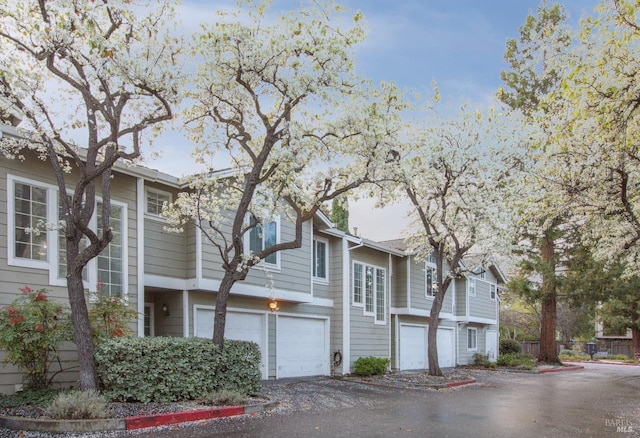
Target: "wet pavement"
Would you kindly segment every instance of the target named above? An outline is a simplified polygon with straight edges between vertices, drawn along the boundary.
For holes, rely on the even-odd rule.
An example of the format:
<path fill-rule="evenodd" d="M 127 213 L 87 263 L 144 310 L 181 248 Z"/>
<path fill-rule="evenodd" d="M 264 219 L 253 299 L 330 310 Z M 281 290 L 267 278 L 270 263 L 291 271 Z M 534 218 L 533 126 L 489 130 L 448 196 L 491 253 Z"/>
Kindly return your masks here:
<path fill-rule="evenodd" d="M 463 437 L 640 437 L 640 366 L 597 365 L 585 364 L 585 370 L 556 372 L 547 374 L 525 374 L 483 371 L 467 372 L 479 383 L 450 389 L 395 387 L 365 384 L 350 380 L 336 380 L 324 378 L 288 379 L 264 383 L 264 393 L 270 397 L 281 401 L 277 408 L 257 414 L 154 428 L 132 432 L 116 432 L 81 436 L 96 437 L 258 437 Z M 41 437 L 52 435 L 28 433 L 14 436 Z"/>

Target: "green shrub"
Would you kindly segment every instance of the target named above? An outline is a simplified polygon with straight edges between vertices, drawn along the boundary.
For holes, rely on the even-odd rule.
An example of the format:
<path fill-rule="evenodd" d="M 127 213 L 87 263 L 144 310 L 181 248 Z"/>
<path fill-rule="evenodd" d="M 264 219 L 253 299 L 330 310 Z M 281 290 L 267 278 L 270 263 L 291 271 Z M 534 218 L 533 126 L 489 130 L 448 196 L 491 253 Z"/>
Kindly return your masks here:
<path fill-rule="evenodd" d="M 49 415 L 55 419 L 97 419 L 109 417 L 107 402 L 104 397 L 95 391 L 83 391 L 78 390 L 74 391 L 60 393 L 51 403 L 46 410 Z"/>
<path fill-rule="evenodd" d="M 99 344 L 96 348 L 95 354 L 98 373 L 104 394 L 112 400 L 142 402 L 168 402 L 204 398 L 214 391 L 222 388 L 235 390 L 245 393 L 256 392 L 260 387 L 260 354 L 258 346 L 254 343 L 235 341 L 225 341 L 224 354 L 220 355 L 217 347 L 210 340 L 198 338 L 152 337 L 148 338 L 116 338 L 107 340 Z"/>
<path fill-rule="evenodd" d="M 246 394 L 252 394 L 258 392 L 261 386 L 260 381 L 262 376 L 259 366 L 261 359 L 261 354 L 258 344 L 251 342 L 226 340 L 224 346 L 224 348 L 216 376 L 216 382 L 215 389 L 218 390 L 224 389 L 236 391 Z"/>
<path fill-rule="evenodd" d="M 504 354 L 517 354 L 521 352 L 521 345 L 519 341 L 511 339 L 500 339 L 499 350 L 499 354 L 503 355 Z"/>
<path fill-rule="evenodd" d="M 58 360 L 58 354 L 57 350 L 60 343 L 73 338 L 72 328 L 68 315 L 62 305 L 49 300 L 46 289 L 34 290 L 26 286 L 20 289 L 22 293 L 13 300 L 12 304 L 0 310 L 0 349 L 5 350 L 6 356 L 4 362 L 13 364 L 20 370 L 25 372 L 24 380 L 27 388 L 34 389 L 47 388 L 55 374 L 48 378 L 49 371 L 52 363 Z"/>
<path fill-rule="evenodd" d="M 385 373 L 387 369 L 389 363 L 389 359 L 385 358 L 381 358 L 372 356 L 366 357 L 361 357 L 357 359 L 354 363 L 354 374 L 362 376 L 381 375 Z"/>
<path fill-rule="evenodd" d="M 243 405 L 246 399 L 246 395 L 238 391 L 226 389 L 222 389 L 211 394 L 211 395 L 207 400 L 209 404 L 216 406 L 236 406 Z"/>
<path fill-rule="evenodd" d="M 610 356 L 606 359 L 616 360 L 619 360 L 624 361 L 629 359 L 629 357 L 627 355 L 623 354 L 618 354 Z"/>
<path fill-rule="evenodd" d="M 565 349 L 564 349 L 560 351 L 559 355 L 569 356 L 573 356 L 575 354 L 573 350 Z"/>
<path fill-rule="evenodd" d="M 528 356 L 511 353 L 507 354 L 500 354 L 497 360 L 497 365 L 500 366 L 523 369 L 533 369 L 535 366 L 535 358 Z"/>

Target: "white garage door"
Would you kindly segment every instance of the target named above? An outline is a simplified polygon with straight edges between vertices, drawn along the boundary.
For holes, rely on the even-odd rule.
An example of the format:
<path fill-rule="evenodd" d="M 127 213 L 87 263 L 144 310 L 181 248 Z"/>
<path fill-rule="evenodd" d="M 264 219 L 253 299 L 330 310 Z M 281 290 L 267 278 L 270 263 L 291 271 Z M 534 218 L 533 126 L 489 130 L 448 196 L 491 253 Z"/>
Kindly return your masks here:
<path fill-rule="evenodd" d="M 327 335 L 327 320 L 307 318 L 279 316 L 277 320 L 277 378 L 307 376 L 326 375 L 330 374 L 329 361 L 329 349 Z"/>
<path fill-rule="evenodd" d="M 400 354 L 400 370 L 427 369 L 427 326 L 404 325 L 400 324 Z"/>
<path fill-rule="evenodd" d="M 225 328 L 225 339 L 233 340 L 250 341 L 257 343 L 260 348 L 262 359 L 260 368 L 264 379 L 267 378 L 266 370 L 267 354 L 266 346 L 267 344 L 266 337 L 265 316 L 261 314 L 248 313 L 233 311 L 228 311 L 227 314 Z M 196 312 L 194 320 L 194 336 L 199 337 L 212 338 L 213 334 L 214 314 L 214 310 L 210 309 L 196 308 Z"/>
<path fill-rule="evenodd" d="M 454 365 L 454 329 L 449 329 L 439 328 L 437 331 L 438 359 L 439 366 L 442 368 L 453 367 Z"/>

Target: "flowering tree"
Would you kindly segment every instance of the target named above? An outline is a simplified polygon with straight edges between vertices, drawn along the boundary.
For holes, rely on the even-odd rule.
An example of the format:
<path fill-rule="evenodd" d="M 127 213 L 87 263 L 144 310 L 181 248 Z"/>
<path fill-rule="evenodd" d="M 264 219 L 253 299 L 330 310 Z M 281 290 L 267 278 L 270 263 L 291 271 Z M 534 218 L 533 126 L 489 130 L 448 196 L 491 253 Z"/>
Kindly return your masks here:
<path fill-rule="evenodd" d="M 33 149 L 52 166 L 60 194 L 73 193 L 69 196 L 60 196 L 61 230 L 66 240 L 67 285 L 79 362 L 81 389 L 97 389 L 91 334 L 82 278 L 83 268 L 107 246 L 112 238 L 110 218 L 112 166 L 119 160 L 133 160 L 141 156 L 142 133 L 171 118 L 177 91 L 175 61 L 180 45 L 164 33 L 164 22 L 172 13 L 169 2 L 156 8 L 147 2 L 62 0 L 17 1 L 1 0 L 0 5 L 0 97 L 0 118 L 8 120 L 7 114 L 21 114 L 25 140 L 1 139 L 5 156 L 14 157 L 20 148 Z M 101 220 L 99 233 L 89 227 L 89 223 L 95 212 L 97 192 L 101 195 Z"/>
<path fill-rule="evenodd" d="M 607 264 L 619 263 L 622 254 L 628 276 L 640 275 L 640 189 L 640 104 L 640 14 L 638 2 L 622 0 L 601 3 L 596 17 L 582 22 L 580 39 L 572 54 L 558 67 L 563 69 L 563 84 L 549 99 L 553 111 L 545 122 L 553 129 L 554 141 L 558 144 L 557 155 L 562 158 L 559 162 L 565 169 L 560 175 L 577 213 L 584 217 L 585 235 L 594 249 L 596 258 Z"/>
<path fill-rule="evenodd" d="M 330 3 L 315 3 L 312 7 L 274 19 L 268 17 L 266 4 L 253 5 L 248 1 L 231 12 L 220 12 L 215 24 L 202 28 L 195 55 L 203 60 L 193 84 L 187 116 L 194 142 L 202 146 L 196 153 L 196 159 L 209 163 L 227 154 L 232 164 L 232 172 L 213 171 L 190 178 L 191 193 L 181 195 L 165 212 L 169 216 L 173 230 L 180 230 L 185 223 L 195 220 L 195 224 L 216 248 L 222 260 L 223 276 L 217 295 L 213 340 L 221 349 L 223 344 L 227 302 L 232 286 L 245 278 L 250 268 L 279 251 L 300 247 L 302 242 L 302 224 L 311 219 L 324 204 L 363 184 L 378 180 L 378 166 L 385 164 L 399 124 L 399 112 L 403 105 L 402 97 L 391 84 L 376 90 L 354 74 L 352 48 L 365 37 L 360 13 L 353 16 L 353 24 L 345 28 L 342 8 Z M 257 227 L 261 229 L 283 211 L 294 226 L 296 236 L 290 241 L 272 242 L 253 254 L 244 245 L 244 237 Z"/>
<path fill-rule="evenodd" d="M 435 259 L 437 278 L 437 289 L 430 312 L 430 321 L 428 333 L 428 358 L 430 375 L 442 375 L 438 362 L 437 343 L 437 333 L 439 317 L 447 290 L 454 279 L 465 275 L 462 262 L 464 257 L 472 251 L 483 254 L 483 259 L 487 261 L 492 251 L 506 238 L 505 215 L 508 211 L 503 204 L 509 173 L 508 155 L 499 145 L 506 145 L 498 136 L 502 118 L 490 110 L 485 114 L 463 107 L 458 116 L 448 120 L 436 116 L 424 129 L 413 128 L 414 137 L 402 144 L 397 152 L 397 166 L 391 171 L 396 182 L 395 191 L 388 193 L 388 201 L 400 198 L 403 193 L 407 196 L 413 209 L 411 213 L 414 219 L 407 230 L 409 246 L 418 251 L 418 256 L 425 260 L 431 253 Z M 445 273 L 445 262 L 450 270 Z"/>

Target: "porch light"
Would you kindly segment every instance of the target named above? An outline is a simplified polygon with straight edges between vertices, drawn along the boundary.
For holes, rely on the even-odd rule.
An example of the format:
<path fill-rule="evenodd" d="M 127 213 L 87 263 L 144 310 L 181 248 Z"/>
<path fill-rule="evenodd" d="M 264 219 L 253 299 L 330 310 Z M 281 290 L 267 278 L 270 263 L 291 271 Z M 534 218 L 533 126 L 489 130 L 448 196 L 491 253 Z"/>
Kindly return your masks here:
<path fill-rule="evenodd" d="M 163 304 L 162 305 L 162 310 L 165 316 L 169 316 L 170 315 L 170 311 L 169 306 L 165 303 Z"/>
<path fill-rule="evenodd" d="M 268 306 L 271 312 L 274 312 L 279 310 L 279 307 L 277 302 L 275 299 L 271 299 L 268 304 Z"/>

